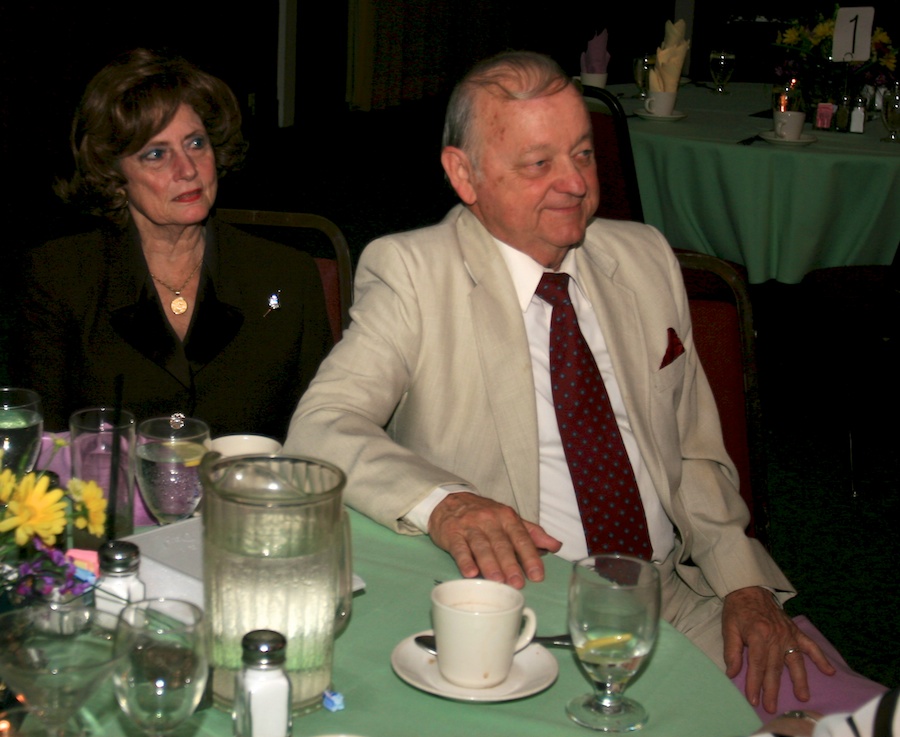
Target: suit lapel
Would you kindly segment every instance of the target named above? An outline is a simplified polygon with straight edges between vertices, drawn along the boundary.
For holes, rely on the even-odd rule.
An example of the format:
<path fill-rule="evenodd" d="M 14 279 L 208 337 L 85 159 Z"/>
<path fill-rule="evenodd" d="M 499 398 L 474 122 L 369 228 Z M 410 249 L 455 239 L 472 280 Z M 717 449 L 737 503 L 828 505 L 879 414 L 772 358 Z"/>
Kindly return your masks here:
<path fill-rule="evenodd" d="M 237 336 L 244 319 L 241 310 L 218 300 L 213 282 L 219 270 L 218 246 L 211 236 L 207 244 L 196 307 L 186 341 L 182 346 L 163 313 L 154 288 L 148 281 L 146 263 L 141 252 L 137 234 L 124 229 L 106 240 L 106 263 L 110 264 L 110 325 L 132 347 L 148 359 L 168 372 L 187 388 L 191 388 L 194 374 L 200 371 L 222 351 Z"/>
<path fill-rule="evenodd" d="M 622 395 L 629 421 L 643 458 L 658 490 L 666 489 L 664 468 L 653 460 L 661 458 L 655 447 L 651 413 L 652 369 L 648 370 L 650 360 L 647 350 L 648 343 L 638 309 L 637 296 L 632 288 L 614 276 L 619 264 L 604 253 L 582 247 L 577 252 L 579 279 L 592 304 L 609 351 L 612 364 Z"/>
<path fill-rule="evenodd" d="M 467 268 L 475 284 L 470 296 L 471 315 L 481 368 L 486 386 L 490 387 L 489 398 L 490 410 L 494 420 L 505 465 L 521 517 L 536 520 L 539 515 L 539 482 L 538 435 L 532 370 L 524 324 L 511 279 L 492 239 L 473 215 L 465 210 L 458 219 L 459 242 Z"/>

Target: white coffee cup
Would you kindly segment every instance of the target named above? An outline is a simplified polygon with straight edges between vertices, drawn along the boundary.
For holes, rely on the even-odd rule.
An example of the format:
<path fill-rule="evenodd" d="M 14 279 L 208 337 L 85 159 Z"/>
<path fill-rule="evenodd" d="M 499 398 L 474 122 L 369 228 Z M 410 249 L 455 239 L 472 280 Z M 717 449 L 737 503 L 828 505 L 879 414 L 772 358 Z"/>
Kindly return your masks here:
<path fill-rule="evenodd" d="M 606 73 L 591 73 L 583 72 L 580 77 L 582 84 L 599 88 L 605 88 L 607 82 L 608 74 Z"/>
<path fill-rule="evenodd" d="M 488 688 L 503 682 L 508 676 L 515 653 L 526 647 L 534 637 L 536 626 L 536 617 L 532 609 L 525 607 L 523 594 L 510 586 L 485 579 L 459 579 L 438 584 L 432 591 L 432 619 L 437 647 L 437 659 L 440 673 L 447 681 L 466 688 Z"/>
<path fill-rule="evenodd" d="M 787 140 L 799 140 L 801 136 L 806 116 L 804 112 L 790 111 L 784 111 L 774 110 L 773 115 L 774 130 L 776 138 Z"/>
<path fill-rule="evenodd" d="M 677 94 L 676 92 L 650 91 L 648 94 L 644 104 L 645 108 L 650 114 L 660 116 L 668 116 L 672 114 L 675 105 Z"/>
<path fill-rule="evenodd" d="M 226 457 L 249 454 L 263 454 L 267 455 L 279 453 L 282 449 L 282 445 L 275 439 L 263 435 L 249 434 L 233 434 L 221 436 L 212 440 L 210 448 Z"/>

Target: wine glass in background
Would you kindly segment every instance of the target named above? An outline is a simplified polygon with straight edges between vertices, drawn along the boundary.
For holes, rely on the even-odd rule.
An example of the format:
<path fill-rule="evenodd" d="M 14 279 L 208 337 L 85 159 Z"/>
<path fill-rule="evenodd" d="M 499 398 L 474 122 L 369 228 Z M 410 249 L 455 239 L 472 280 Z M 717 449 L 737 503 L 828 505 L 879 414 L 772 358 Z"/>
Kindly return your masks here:
<path fill-rule="evenodd" d="M 0 469 L 10 469 L 15 473 L 27 473 L 33 470 L 40 451 L 43 428 L 43 417 L 40 397 L 36 392 L 26 389 L 10 387 L 0 387 Z"/>
<path fill-rule="evenodd" d="M 710 71 L 713 83 L 715 87 L 713 91 L 719 94 L 730 94 L 726 91 L 726 87 L 735 69 L 735 54 L 725 51 L 712 51 L 710 55 Z"/>
<path fill-rule="evenodd" d="M 881 116 L 883 124 L 888 132 L 888 136 L 881 139 L 884 142 L 900 142 L 900 82 L 889 87 L 884 91 L 882 101 Z"/>
<path fill-rule="evenodd" d="M 634 60 L 634 79 L 639 91 L 638 96 L 641 99 L 646 99 L 649 90 L 650 80 L 650 71 L 654 68 L 656 59 L 655 55 L 645 55 Z"/>
<path fill-rule="evenodd" d="M 657 569 L 650 562 L 618 554 L 600 554 L 575 562 L 568 589 L 568 623 L 577 657 L 594 685 L 594 692 L 573 698 L 567 705 L 567 714 L 578 724 L 600 731 L 621 732 L 637 729 L 647 720 L 648 714 L 642 705 L 623 696 L 627 685 L 653 647 L 657 636 L 660 611 L 660 579 Z"/>
<path fill-rule="evenodd" d="M 131 603 L 121 613 L 115 639 L 115 652 L 118 659 L 113 679 L 117 701 L 122 709 L 138 727 L 148 735 L 166 735 L 193 714 L 203 695 L 208 677 L 208 652 L 202 611 L 194 604 L 174 599 L 157 598 Z"/>
<path fill-rule="evenodd" d="M 139 490 L 145 503 L 160 524 L 167 524 L 187 517 L 194 513 L 202 497 L 202 487 L 199 475 L 199 464 L 210 445 L 210 432 L 208 426 L 200 420 L 177 414 L 171 416 L 149 419 L 139 423 L 137 431 L 137 467 L 136 472 Z"/>
<path fill-rule="evenodd" d="M 28 709 L 51 734 L 61 737 L 82 732 L 73 717 L 99 684 L 113 672 L 117 657 L 113 647 L 117 621 L 116 616 L 90 607 L 68 604 L 39 604 L 12 610 L 0 616 L 0 675 L 9 687 L 23 698 Z"/>

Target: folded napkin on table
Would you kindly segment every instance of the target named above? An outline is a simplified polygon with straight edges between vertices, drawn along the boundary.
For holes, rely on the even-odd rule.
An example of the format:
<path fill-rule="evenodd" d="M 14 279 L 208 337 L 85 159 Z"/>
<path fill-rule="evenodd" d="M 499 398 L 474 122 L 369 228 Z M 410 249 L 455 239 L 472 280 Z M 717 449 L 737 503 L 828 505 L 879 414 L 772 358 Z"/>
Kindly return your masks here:
<path fill-rule="evenodd" d="M 582 74 L 587 73 L 602 74 L 607 73 L 607 69 L 610 58 L 610 54 L 607 50 L 608 38 L 608 32 L 605 28 L 602 33 L 596 34 L 588 43 L 586 51 L 581 54 L 581 70 Z"/>
<path fill-rule="evenodd" d="M 666 21 L 664 41 L 657 51 L 655 67 L 650 71 L 650 91 L 659 92 L 677 92 L 685 58 L 691 42 L 684 39 L 685 29 L 685 20 L 679 20 L 674 24 L 670 21 Z"/>

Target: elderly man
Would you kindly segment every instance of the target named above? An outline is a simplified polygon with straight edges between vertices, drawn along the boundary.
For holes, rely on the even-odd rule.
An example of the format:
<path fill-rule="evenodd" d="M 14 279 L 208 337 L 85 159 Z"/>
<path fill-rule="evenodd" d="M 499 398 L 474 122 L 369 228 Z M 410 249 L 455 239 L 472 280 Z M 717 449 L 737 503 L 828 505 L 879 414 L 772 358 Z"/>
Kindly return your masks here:
<path fill-rule="evenodd" d="M 441 164 L 462 202 L 436 226 L 375 240 L 359 259 L 352 326 L 324 363 L 293 417 L 285 449 L 320 456 L 342 467 L 348 474 L 347 503 L 400 533 L 425 532 L 454 558 L 463 576 L 481 575 L 519 587 L 543 577 L 542 553 L 548 551 L 573 559 L 608 549 L 653 559 L 663 576 L 663 614 L 732 676 L 740 670 L 744 647 L 748 648 L 747 698 L 774 712 L 782 669 L 788 667 L 798 699 L 809 698 L 802 652 L 828 673 L 832 668 L 817 646 L 795 627 L 778 605 L 795 592 L 760 544 L 743 534 L 749 515 L 736 490 L 736 472 L 723 447 L 714 400 L 692 343 L 689 311 L 677 261 L 660 233 L 642 224 L 592 220 L 599 195 L 590 121 L 580 94 L 551 59 L 518 51 L 479 63 L 456 87 L 448 107 Z M 589 402 L 571 401 L 587 391 Z"/>

